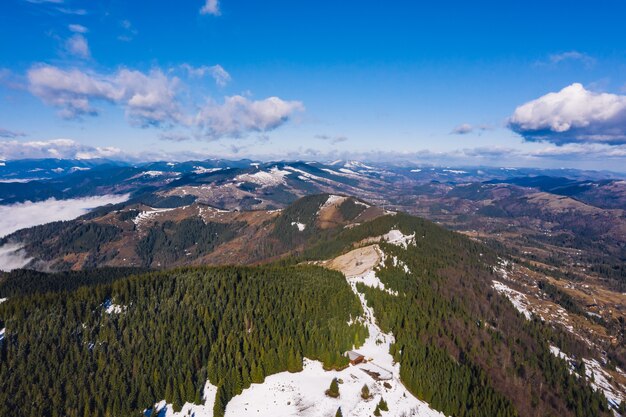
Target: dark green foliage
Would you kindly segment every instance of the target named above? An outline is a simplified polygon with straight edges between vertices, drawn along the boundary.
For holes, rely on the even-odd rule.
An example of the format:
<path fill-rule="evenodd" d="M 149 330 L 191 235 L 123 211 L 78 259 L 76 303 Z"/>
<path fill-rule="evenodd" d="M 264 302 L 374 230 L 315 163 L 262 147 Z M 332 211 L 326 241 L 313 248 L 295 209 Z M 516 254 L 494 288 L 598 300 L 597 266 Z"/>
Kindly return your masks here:
<path fill-rule="evenodd" d="M 123 221 L 127 221 L 133 219 L 139 215 L 140 211 L 138 210 L 133 209 L 131 210 L 123 211 L 118 214 L 118 220 Z"/>
<path fill-rule="evenodd" d="M 317 217 L 316 214 L 320 208 L 328 198 L 328 194 L 305 197 L 297 201 L 285 209 L 281 214 L 276 221 L 272 236 L 279 240 L 284 248 L 294 248 L 304 243 L 318 232 L 315 223 Z M 305 225 L 305 229 L 301 231 L 291 223 L 301 223 Z"/>
<path fill-rule="evenodd" d="M 121 235 L 121 229 L 115 226 L 93 222 L 83 222 L 79 220 L 61 222 L 54 222 L 18 231 L 10 237 L 15 240 L 26 242 L 25 250 L 29 253 L 37 253 L 40 258 L 47 260 L 53 257 L 70 253 L 96 251 L 100 246 L 118 239 Z"/>
<path fill-rule="evenodd" d="M 339 211 L 342 216 L 344 220 L 352 220 L 359 216 L 366 208 L 363 204 L 357 203 L 355 199 L 349 198 L 342 203 L 339 207 Z"/>
<path fill-rule="evenodd" d="M 330 385 L 329 389 L 326 390 L 326 395 L 333 398 L 338 398 L 340 396 L 338 382 L 336 378 L 333 378 Z"/>
<path fill-rule="evenodd" d="M 382 396 L 378 404 L 378 408 L 382 411 L 389 411 L 388 405 L 384 399 Z"/>
<path fill-rule="evenodd" d="M 85 287 L 69 293 L 35 295 L 11 299 L 0 305 L 0 318 L 6 327 L 6 337 L 0 348 L 0 416 L 133 416 L 164 398 L 178 409 L 186 402 L 196 402 L 207 378 L 218 386 L 215 413 L 220 416 L 229 400 L 253 382 L 262 382 L 267 375 L 295 368 L 303 356 L 321 360 L 327 368 L 338 368 L 347 365 L 347 359 L 341 354 L 357 340 L 362 344 L 367 332 L 363 326 L 347 325 L 347 320 L 362 313 L 359 303 L 341 274 L 314 267 L 293 267 L 237 268 L 182 269 L 130 277 L 105 286 Z M 105 299 L 126 307 L 122 313 L 107 314 L 102 305 Z"/>
<path fill-rule="evenodd" d="M 335 417 L 343 417 L 342 410 L 341 412 L 341 408 L 340 406 L 337 410 L 336 415 L 335 413 Z"/>
<path fill-rule="evenodd" d="M 551 300 L 565 308 L 567 310 L 575 314 L 586 316 L 586 312 L 579 306 L 573 298 L 566 293 L 560 290 L 555 286 L 546 281 L 539 280 L 537 283 L 539 287 Z"/>
<path fill-rule="evenodd" d="M 401 365 L 401 378 L 410 391 L 446 415 L 477 416 L 546 415 L 558 410 L 560 415 L 584 416 L 605 415 L 608 409 L 605 399 L 582 381 L 570 375 L 566 366 L 549 353 L 547 342 L 548 329 L 542 323 L 529 323 L 518 314 L 506 299 L 494 294 L 490 288 L 492 273 L 488 266 L 495 264 L 492 254 L 470 241 L 448 232 L 428 233 L 416 223 L 416 244 L 407 251 L 383 243 L 383 251 L 389 255 L 386 265 L 377 274 L 386 287 L 396 290 L 402 295 L 396 297 L 380 290 L 359 284 L 357 289 L 364 293 L 383 330 L 393 332 L 397 340 L 390 352 Z M 394 267 L 390 259 L 391 254 L 403 261 L 413 273 L 407 275 L 402 268 Z M 577 398 L 582 398 L 587 407 L 581 408 Z M 477 321 L 490 323 L 489 327 L 476 325 Z"/>
<path fill-rule="evenodd" d="M 374 416 L 379 417 L 381 416 L 380 408 L 379 405 L 377 405 L 373 413 Z"/>
<path fill-rule="evenodd" d="M 164 267 L 181 259 L 186 258 L 191 259 L 209 253 L 218 245 L 234 238 L 238 229 L 244 226 L 244 223 L 223 223 L 211 222 L 205 223 L 200 217 L 190 217 L 177 223 L 170 221 L 165 222 L 158 226 L 150 228 L 146 236 L 139 241 L 136 247 L 136 251 L 146 266 L 154 265 Z"/>
<path fill-rule="evenodd" d="M 364 384 L 361 390 L 361 397 L 366 400 L 370 398 L 370 391 L 368 386 L 366 385 L 368 384 Z"/>
<path fill-rule="evenodd" d="M 106 284 L 131 275 L 146 272 L 144 268 L 105 267 L 102 268 L 78 271 L 68 271 L 56 273 L 47 273 L 31 270 L 20 269 L 9 272 L 0 277 L 0 298 L 10 298 L 38 293 L 68 291 L 74 290 L 82 286 L 90 286 L 100 284 Z"/>
<path fill-rule="evenodd" d="M 192 204 L 198 197 L 192 195 L 178 196 L 170 196 L 164 197 L 157 194 L 147 194 L 133 200 L 135 202 L 142 203 L 151 207 L 158 208 L 173 208 L 180 207 Z"/>

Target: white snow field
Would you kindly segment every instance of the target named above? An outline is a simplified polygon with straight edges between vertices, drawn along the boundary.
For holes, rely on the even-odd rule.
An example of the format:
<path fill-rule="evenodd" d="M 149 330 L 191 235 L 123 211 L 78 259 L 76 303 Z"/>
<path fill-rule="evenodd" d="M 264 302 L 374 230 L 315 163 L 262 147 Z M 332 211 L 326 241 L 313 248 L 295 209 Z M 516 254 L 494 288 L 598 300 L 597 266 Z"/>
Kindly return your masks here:
<path fill-rule="evenodd" d="M 254 384 L 230 401 L 226 410 L 226 417 L 244 417 L 251 416 L 282 417 L 300 416 L 304 417 L 325 416 L 333 417 L 339 407 L 344 417 L 370 417 L 382 396 L 388 404 L 390 410 L 383 415 L 391 417 L 397 416 L 444 417 L 441 413 L 430 408 L 428 404 L 417 399 L 402 384 L 399 377 L 400 365 L 394 362 L 389 352 L 389 346 L 394 340 L 393 335 L 382 332 L 376 322 L 373 310 L 367 306 L 364 295 L 357 291 L 355 283 L 359 282 L 384 289 L 382 282 L 376 277 L 373 267 L 361 274 L 347 277 L 348 282 L 362 304 L 364 315 L 357 319 L 366 324 L 369 331 L 369 336 L 363 345 L 356 350 L 364 356 L 368 362 L 349 367 L 341 371 L 325 371 L 320 362 L 304 359 L 304 368 L 302 372 L 294 373 L 284 372 L 266 377 L 263 384 Z M 334 377 L 344 382 L 339 385 L 340 397 L 336 399 L 326 396 L 325 392 Z M 360 393 L 364 384 L 368 385 L 371 395 L 370 400 L 362 400 Z M 391 387 L 386 389 L 385 383 Z"/>

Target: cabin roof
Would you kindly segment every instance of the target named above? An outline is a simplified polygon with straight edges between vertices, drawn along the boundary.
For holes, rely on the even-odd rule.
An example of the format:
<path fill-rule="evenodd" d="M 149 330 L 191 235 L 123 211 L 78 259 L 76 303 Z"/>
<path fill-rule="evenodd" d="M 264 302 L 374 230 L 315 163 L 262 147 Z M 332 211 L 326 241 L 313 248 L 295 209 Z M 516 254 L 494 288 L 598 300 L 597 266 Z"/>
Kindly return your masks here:
<path fill-rule="evenodd" d="M 350 360 L 354 360 L 356 359 L 363 358 L 364 356 L 358 352 L 354 351 L 347 351 L 346 354 Z"/>

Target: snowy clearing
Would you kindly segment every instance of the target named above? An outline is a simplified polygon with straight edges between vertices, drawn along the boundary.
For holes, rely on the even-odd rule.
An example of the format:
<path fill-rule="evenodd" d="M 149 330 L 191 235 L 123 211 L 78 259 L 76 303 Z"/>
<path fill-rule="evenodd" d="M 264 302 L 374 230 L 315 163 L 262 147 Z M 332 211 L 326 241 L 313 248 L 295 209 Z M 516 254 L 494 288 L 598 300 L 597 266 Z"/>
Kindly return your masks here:
<path fill-rule="evenodd" d="M 415 233 L 408 235 L 404 235 L 400 230 L 394 229 L 388 232 L 387 234 L 383 235 L 383 239 L 388 243 L 403 247 L 405 249 L 407 249 L 409 244 L 415 244 Z"/>
<path fill-rule="evenodd" d="M 230 401 L 226 409 L 226 417 L 266 416 L 281 417 L 302 416 L 334 416 L 339 407 L 344 417 L 370 417 L 382 396 L 388 404 L 390 410 L 383 415 L 395 416 L 443 417 L 443 414 L 432 409 L 428 405 L 413 396 L 400 381 L 400 365 L 394 362 L 389 352 L 389 345 L 395 341 L 393 335 L 384 333 L 377 325 L 373 309 L 367 306 L 364 294 L 358 292 L 356 286 L 357 282 L 384 288 L 381 281 L 376 277 L 374 267 L 380 263 L 380 257 L 373 257 L 377 262 L 369 262 L 370 268 L 357 275 L 350 276 L 346 278 L 353 292 L 358 296 L 364 312 L 363 316 L 355 319 L 368 326 L 369 335 L 364 345 L 355 350 L 365 357 L 367 362 L 350 366 L 341 371 L 324 371 L 321 362 L 304 359 L 302 372 L 294 373 L 284 372 L 266 377 L 263 384 L 254 384 Z M 326 396 L 325 391 L 334 377 L 341 380 L 339 387 L 340 397 L 335 399 Z M 364 384 L 368 385 L 371 396 L 367 401 L 361 398 L 361 390 Z M 372 247 L 363 253 L 372 254 Z M 342 263 L 335 259 L 328 264 Z M 362 251 L 367 248 L 361 248 L 354 251 Z"/>

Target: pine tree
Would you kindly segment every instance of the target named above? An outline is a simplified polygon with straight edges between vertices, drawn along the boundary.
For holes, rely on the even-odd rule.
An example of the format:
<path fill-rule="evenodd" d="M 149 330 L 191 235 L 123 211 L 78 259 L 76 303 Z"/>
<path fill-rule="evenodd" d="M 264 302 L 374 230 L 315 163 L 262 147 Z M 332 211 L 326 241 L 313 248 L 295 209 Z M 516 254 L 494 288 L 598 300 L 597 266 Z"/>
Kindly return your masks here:
<path fill-rule="evenodd" d="M 368 384 L 364 384 L 361 390 L 361 397 L 366 400 L 370 398 L 370 391 L 368 386 L 366 385 Z"/>
<path fill-rule="evenodd" d="M 335 413 L 335 417 L 343 417 L 342 410 L 341 412 L 341 408 L 340 406 L 337 410 L 336 415 Z"/>
<path fill-rule="evenodd" d="M 378 406 L 381 411 L 389 411 L 388 406 L 388 405 L 385 400 L 381 397 L 380 402 L 379 400 Z"/>
<path fill-rule="evenodd" d="M 333 378 L 333 379 L 328 390 L 326 390 L 326 395 L 333 398 L 336 398 L 340 396 L 338 382 L 336 378 Z"/>

